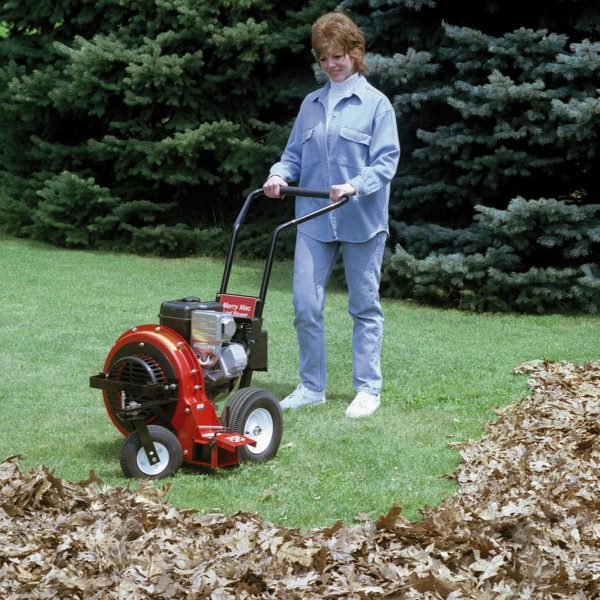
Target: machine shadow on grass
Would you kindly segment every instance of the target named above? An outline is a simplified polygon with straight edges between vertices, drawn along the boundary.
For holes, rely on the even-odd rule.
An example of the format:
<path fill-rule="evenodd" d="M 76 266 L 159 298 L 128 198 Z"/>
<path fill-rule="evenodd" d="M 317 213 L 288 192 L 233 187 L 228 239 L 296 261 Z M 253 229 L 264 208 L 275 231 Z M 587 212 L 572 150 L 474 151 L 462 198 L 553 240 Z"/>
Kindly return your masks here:
<path fill-rule="evenodd" d="M 114 477 L 123 477 L 118 463 L 114 459 L 115 455 L 118 456 L 124 440 L 119 436 L 113 436 L 112 438 L 104 440 L 96 440 L 88 441 L 85 445 L 85 451 L 91 459 L 89 462 L 91 467 L 95 470 L 97 475 L 100 476 L 99 470 L 101 469 L 103 475 Z"/>
<path fill-rule="evenodd" d="M 107 440 L 99 440 L 89 441 L 86 445 L 86 451 L 91 458 L 90 463 L 91 467 L 100 479 L 109 478 L 123 479 L 123 474 L 119 466 L 119 462 L 114 460 L 115 455 L 119 456 L 123 443 L 123 436 L 115 436 L 111 439 Z M 236 472 L 240 465 L 239 464 L 222 467 L 218 469 L 188 463 L 182 464 L 181 473 L 187 475 L 205 475 L 220 480 L 227 479 Z M 132 483 L 137 480 L 131 479 Z"/>
<path fill-rule="evenodd" d="M 89 451 L 91 456 L 94 456 L 98 458 L 107 458 L 107 462 L 114 462 L 114 452 L 118 453 L 122 445 L 122 438 L 119 436 L 114 436 L 113 438 L 105 440 L 97 440 L 91 441 L 86 444 L 86 451 Z"/>

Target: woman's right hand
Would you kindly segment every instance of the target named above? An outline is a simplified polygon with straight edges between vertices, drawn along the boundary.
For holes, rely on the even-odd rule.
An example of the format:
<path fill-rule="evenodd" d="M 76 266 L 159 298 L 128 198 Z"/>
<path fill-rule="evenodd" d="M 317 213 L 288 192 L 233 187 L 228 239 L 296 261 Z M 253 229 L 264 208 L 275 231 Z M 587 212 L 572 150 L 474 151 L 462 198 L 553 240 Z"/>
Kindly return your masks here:
<path fill-rule="evenodd" d="M 281 198 L 281 193 L 280 188 L 283 186 L 287 186 L 287 182 L 277 175 L 272 175 L 263 185 L 263 191 L 266 196 L 270 198 Z"/>

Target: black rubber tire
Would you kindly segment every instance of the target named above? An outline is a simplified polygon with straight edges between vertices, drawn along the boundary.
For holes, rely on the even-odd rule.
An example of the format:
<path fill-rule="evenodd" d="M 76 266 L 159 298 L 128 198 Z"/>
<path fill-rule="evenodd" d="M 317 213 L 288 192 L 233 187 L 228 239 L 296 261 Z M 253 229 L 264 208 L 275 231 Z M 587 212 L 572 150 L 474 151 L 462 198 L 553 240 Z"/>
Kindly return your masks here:
<path fill-rule="evenodd" d="M 130 434 L 127 438 L 121 450 L 120 462 L 123 473 L 127 477 L 150 479 L 161 479 L 174 475 L 181 465 L 182 461 L 182 449 L 179 441 L 175 434 L 165 427 L 154 425 L 149 425 L 148 430 L 162 460 L 156 465 L 150 465 L 148 461 L 137 432 Z"/>
<path fill-rule="evenodd" d="M 227 417 L 226 426 L 230 432 L 243 434 L 253 438 L 257 437 L 258 442 L 256 447 L 245 445 L 238 448 L 240 462 L 264 462 L 272 458 L 276 453 L 279 447 L 283 431 L 283 417 L 279 402 L 271 393 L 259 388 L 244 388 L 232 394 L 228 400 L 225 410 Z"/>

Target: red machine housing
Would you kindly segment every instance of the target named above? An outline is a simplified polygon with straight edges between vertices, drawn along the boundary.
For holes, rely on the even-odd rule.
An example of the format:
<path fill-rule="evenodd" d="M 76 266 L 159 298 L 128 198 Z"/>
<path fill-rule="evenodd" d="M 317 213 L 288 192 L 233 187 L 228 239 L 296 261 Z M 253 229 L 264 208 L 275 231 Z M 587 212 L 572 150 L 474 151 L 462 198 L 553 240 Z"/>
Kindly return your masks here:
<path fill-rule="evenodd" d="M 103 372 L 108 374 L 120 355 L 131 354 L 134 349 L 139 356 L 146 356 L 146 349 L 152 348 L 152 354 L 161 353 L 173 371 L 172 375 L 177 382 L 176 396 L 172 398 L 173 411 L 169 421 L 180 442 L 184 461 L 195 464 L 211 467 L 223 467 L 239 463 L 237 448 L 243 445 L 255 445 L 255 440 L 238 433 L 228 433 L 217 415 L 214 403 L 206 396 L 203 373 L 193 352 L 188 344 L 178 333 L 167 327 L 149 324 L 138 326 L 128 330 L 119 337 L 110 351 L 105 362 Z M 129 435 L 132 430 L 114 409 L 117 391 L 103 389 L 104 402 L 111 420 L 123 435 Z M 150 419 L 147 424 L 151 424 L 154 419 Z"/>

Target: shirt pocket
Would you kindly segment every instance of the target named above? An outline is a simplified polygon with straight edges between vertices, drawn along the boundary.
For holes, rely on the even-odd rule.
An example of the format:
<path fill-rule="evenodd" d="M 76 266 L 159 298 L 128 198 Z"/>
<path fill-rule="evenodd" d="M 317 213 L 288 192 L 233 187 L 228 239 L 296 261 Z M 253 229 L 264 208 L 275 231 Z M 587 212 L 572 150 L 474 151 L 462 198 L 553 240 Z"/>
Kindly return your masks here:
<path fill-rule="evenodd" d="M 318 163 L 320 162 L 319 151 L 316 133 L 314 128 L 303 130 L 302 135 L 302 167 Z"/>
<path fill-rule="evenodd" d="M 340 127 L 340 134 L 339 163 L 349 166 L 362 168 L 366 162 L 372 137 L 370 133 L 361 130 L 348 127 Z"/>

